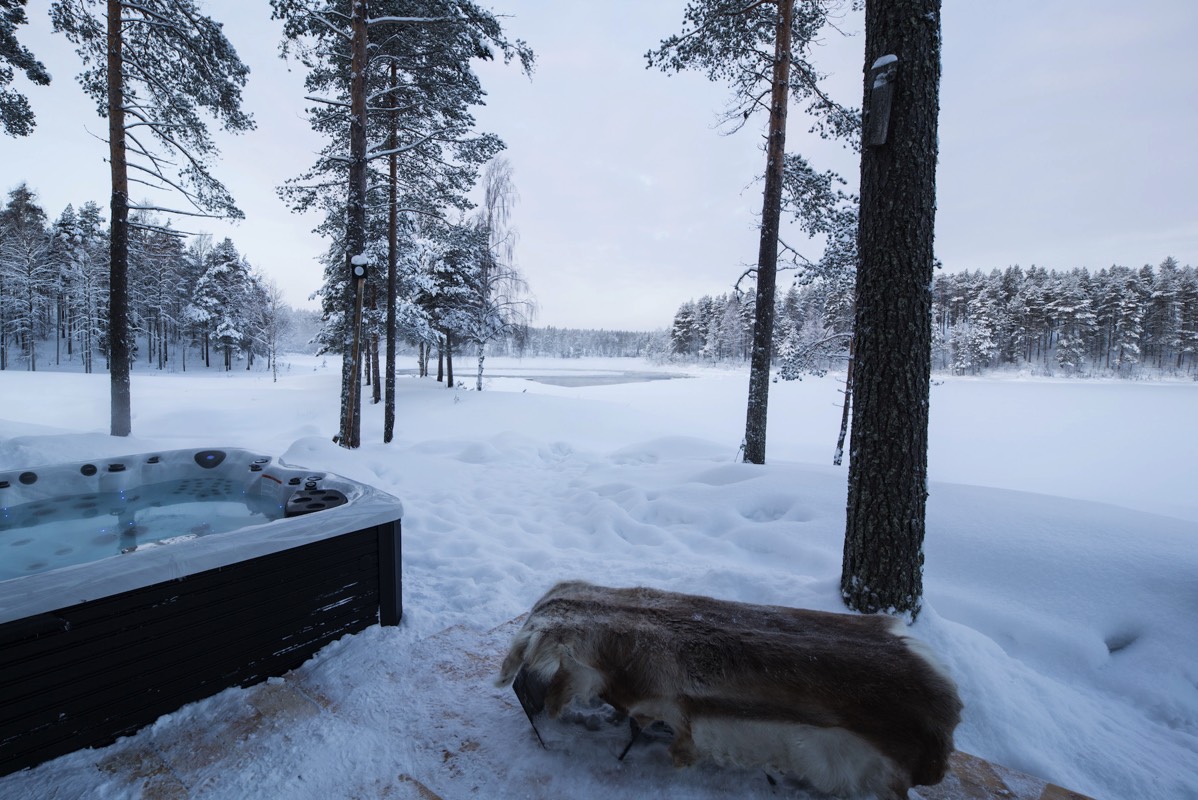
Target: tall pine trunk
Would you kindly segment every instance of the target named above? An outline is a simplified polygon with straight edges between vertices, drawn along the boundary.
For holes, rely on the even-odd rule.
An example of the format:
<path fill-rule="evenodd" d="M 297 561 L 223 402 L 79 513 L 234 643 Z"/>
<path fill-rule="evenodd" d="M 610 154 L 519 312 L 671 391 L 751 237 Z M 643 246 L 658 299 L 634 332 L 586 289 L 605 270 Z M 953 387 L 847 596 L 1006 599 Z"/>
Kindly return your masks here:
<path fill-rule="evenodd" d="M 366 150 L 366 75 L 368 52 L 366 0 L 353 0 L 351 15 L 351 86 L 350 163 L 347 196 L 346 269 L 349 284 L 347 300 L 352 313 L 347 315 L 353 322 L 348 338 L 342 372 L 342 390 L 341 429 L 337 440 L 342 447 L 353 448 L 360 446 L 361 394 L 360 386 L 361 332 L 361 313 L 365 280 L 355 274 L 355 261 L 359 257 L 364 257 L 366 248 L 366 199 L 367 177 Z"/>
<path fill-rule="evenodd" d="M 743 460 L 748 463 L 763 464 L 765 459 L 768 400 L 774 321 L 777 255 L 784 162 L 787 107 L 791 56 L 791 33 L 794 0 L 778 0 L 778 8 L 767 146 L 767 157 L 757 276 L 755 319 L 751 359 Z"/>
<path fill-rule="evenodd" d="M 111 205 L 109 329 L 110 395 L 111 436 L 128 436 L 131 431 L 130 348 L 128 310 L 128 184 L 124 124 L 123 51 L 120 0 L 107 0 L 107 37 L 108 103 L 111 191 Z"/>
<path fill-rule="evenodd" d="M 389 158 L 388 219 L 388 263 L 387 268 L 385 370 L 384 444 L 391 442 L 394 436 L 396 375 L 395 368 L 397 331 L 396 308 L 397 299 L 398 215 L 397 183 L 398 179 L 398 155 L 393 152 Z M 388 149 L 394 151 L 397 146 L 398 113 L 396 95 L 392 93 L 389 97 L 390 113 L 390 131 Z M 397 86 L 397 66 L 393 60 L 390 67 L 390 82 L 393 92 Z"/>
<path fill-rule="evenodd" d="M 940 54 L 940 0 L 866 0 L 866 76 L 864 90 L 865 131 L 873 132 L 883 113 L 875 80 L 879 58 L 897 56 L 888 126 L 880 143 L 870 135 L 863 137 L 860 190 L 859 253 L 856 310 L 856 346 L 847 512 L 841 592 L 849 608 L 868 613 L 887 611 L 917 616 L 921 605 L 927 469 L 927 436 L 931 349 L 931 303 Z"/>
<path fill-rule="evenodd" d="M 381 389 L 379 340 L 377 335 L 371 335 L 370 340 L 369 365 L 371 374 L 369 380 L 372 387 L 372 404 L 379 404 L 381 401 Z"/>

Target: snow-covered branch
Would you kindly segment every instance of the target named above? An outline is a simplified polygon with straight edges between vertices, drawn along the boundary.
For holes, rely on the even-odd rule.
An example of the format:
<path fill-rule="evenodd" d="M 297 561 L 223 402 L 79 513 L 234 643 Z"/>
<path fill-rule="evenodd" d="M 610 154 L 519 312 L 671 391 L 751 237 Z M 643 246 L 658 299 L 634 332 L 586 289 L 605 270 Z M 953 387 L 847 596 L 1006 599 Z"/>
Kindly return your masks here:
<path fill-rule="evenodd" d="M 303 99 L 311 101 L 339 107 L 350 108 L 351 104 L 347 102 L 329 99 L 316 96 L 304 96 Z"/>
<path fill-rule="evenodd" d="M 392 155 L 396 155 L 413 150 L 447 132 L 446 130 L 440 130 L 432 133 L 413 143 L 396 148 L 380 151 L 371 151 L 366 154 L 366 160 L 372 160 Z"/>
<path fill-rule="evenodd" d="M 390 16 L 382 16 L 384 17 L 369 18 L 365 21 L 368 26 L 380 24 L 417 24 L 458 21 L 459 17 L 453 16 L 429 17 L 412 17 Z"/>
<path fill-rule="evenodd" d="M 177 214 L 194 217 L 207 218 L 223 218 L 223 215 L 208 213 L 201 211 L 193 212 L 156 206 L 136 205 L 129 205 L 129 211 L 139 211 L 156 212 L 172 214 Z"/>
<path fill-rule="evenodd" d="M 313 12 L 312 16 L 314 19 L 336 35 L 340 36 L 346 41 L 352 41 L 352 35 L 336 26 L 324 17 L 322 13 Z"/>
<path fill-rule="evenodd" d="M 738 11 L 734 11 L 724 12 L 729 16 L 734 16 L 747 14 L 764 5 L 776 4 L 778 0 L 757 0 L 757 1 Z"/>
<path fill-rule="evenodd" d="M 153 224 L 140 222 L 131 218 L 127 223 L 129 227 L 144 230 L 160 233 L 181 239 L 188 236 L 197 236 L 202 235 L 201 233 L 185 231 Z"/>

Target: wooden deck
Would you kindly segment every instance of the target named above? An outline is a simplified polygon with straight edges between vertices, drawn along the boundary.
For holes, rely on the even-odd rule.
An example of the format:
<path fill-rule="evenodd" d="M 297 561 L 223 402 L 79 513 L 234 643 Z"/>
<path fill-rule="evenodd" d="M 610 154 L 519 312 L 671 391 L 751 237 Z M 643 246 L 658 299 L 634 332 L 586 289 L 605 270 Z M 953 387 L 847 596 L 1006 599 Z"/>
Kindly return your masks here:
<path fill-rule="evenodd" d="M 352 796 L 393 800 L 454 800 L 470 797 L 559 800 L 571 796 L 571 787 L 584 796 L 660 796 L 718 800 L 727 796 L 797 800 L 825 800 L 793 784 L 768 782 L 762 773 L 728 771 L 711 767 L 674 770 L 662 744 L 637 745 L 622 763 L 614 758 L 626 742 L 626 728 L 596 733 L 578 726 L 543 732 L 550 749 L 542 751 L 511 690 L 496 689 L 490 684 L 517 624 L 513 621 L 486 633 L 455 627 L 420 642 L 407 665 L 390 679 L 406 684 L 417 707 L 394 710 L 409 719 L 412 751 L 434 754 L 386 785 L 368 791 L 356 786 Z M 279 731 L 320 726 L 322 717 L 346 718 L 349 714 L 318 690 L 303 666 L 280 680 L 259 684 L 232 696 L 205 724 L 176 728 L 172 733 L 149 729 L 95 753 L 91 766 L 108 789 L 119 788 L 119 796 L 147 800 L 197 800 L 229 775 L 269 760 Z M 1089 800 L 1085 796 L 965 753 L 955 753 L 949 776 L 938 786 L 913 789 L 908 800 Z M 508 763 L 513 738 L 526 741 L 529 755 L 516 765 Z M 62 780 L 79 780 L 78 769 Z"/>

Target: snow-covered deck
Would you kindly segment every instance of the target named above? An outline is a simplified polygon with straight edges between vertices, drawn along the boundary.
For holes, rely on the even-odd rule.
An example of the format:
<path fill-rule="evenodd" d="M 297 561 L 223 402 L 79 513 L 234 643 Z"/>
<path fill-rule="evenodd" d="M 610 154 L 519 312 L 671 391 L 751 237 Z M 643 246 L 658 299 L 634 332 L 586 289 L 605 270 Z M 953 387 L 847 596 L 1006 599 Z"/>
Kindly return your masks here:
<path fill-rule="evenodd" d="M 728 797 L 813 800 L 816 796 L 785 780 L 773 786 L 763 772 L 726 770 L 704 765 L 675 771 L 661 742 L 635 746 L 622 763 L 616 757 L 626 742 L 625 731 L 558 727 L 546 735 L 550 750 L 541 749 L 512 691 L 492 686 L 500 661 L 520 619 L 483 633 L 458 626 L 420 641 L 409 659 L 397 664 L 387 678 L 402 687 L 408 702 L 401 706 L 375 706 L 370 713 L 386 720 L 384 726 L 405 732 L 388 745 L 405 757 L 395 759 L 409 768 L 398 772 L 389 784 L 354 786 L 353 796 L 399 800 L 440 800 L 470 796 L 535 798 L 644 796 L 702 798 Z M 65 788 L 90 779 L 119 796 L 177 800 L 215 796 L 255 796 L 261 774 L 272 772 L 280 738 L 287 739 L 289 730 L 339 730 L 338 716 L 351 727 L 362 723 L 363 706 L 344 708 L 321 689 L 328 677 L 308 663 L 284 677 L 242 690 L 230 690 L 212 700 L 224 706 L 220 715 L 208 714 L 202 724 L 186 724 L 187 708 L 112 746 L 94 752 L 94 759 L 71 759 L 48 776 L 44 766 L 36 784 L 46 791 L 57 781 Z M 910 800 L 1088 800 L 1084 796 L 1008 768 L 959 752 L 948 777 L 939 786 L 913 789 Z M 509 745 L 512 740 L 526 741 L 525 756 L 513 762 Z M 293 777 L 294 797 L 304 797 L 304 774 Z"/>

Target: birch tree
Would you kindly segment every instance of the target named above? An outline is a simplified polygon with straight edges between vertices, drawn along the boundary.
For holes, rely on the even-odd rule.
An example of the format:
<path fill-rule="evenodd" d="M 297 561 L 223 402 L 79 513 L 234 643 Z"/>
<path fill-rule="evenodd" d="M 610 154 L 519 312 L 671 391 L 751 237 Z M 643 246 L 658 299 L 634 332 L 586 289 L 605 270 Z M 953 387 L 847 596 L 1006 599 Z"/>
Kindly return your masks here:
<path fill-rule="evenodd" d="M 263 347 L 268 360 L 273 382 L 278 381 L 280 347 L 293 327 L 290 309 L 285 301 L 282 289 L 275 281 L 267 279 L 261 282 L 262 301 L 257 310 L 256 318 L 254 323 L 257 331 L 257 336 Z"/>
<path fill-rule="evenodd" d="M 506 336 L 514 329 L 529 322 L 533 311 L 533 304 L 527 293 L 529 288 L 515 264 L 514 252 L 517 234 L 510 220 L 517 198 L 511 165 L 504 157 L 497 157 L 487 167 L 482 177 L 483 195 L 475 220 L 483 245 L 468 281 L 472 295 L 466 308 L 465 337 L 477 347 L 476 389 L 482 392 L 484 365 L 487 343 Z"/>
<path fill-rule="evenodd" d="M 108 144 L 111 182 L 109 324 L 111 388 L 111 434 L 125 437 L 131 430 L 130 364 L 132 347 L 129 314 L 128 255 L 131 211 L 200 216 L 243 217 L 225 186 L 210 173 L 208 165 L 218 154 L 201 111 L 212 117 L 226 130 L 240 132 L 254 128 L 252 118 L 241 110 L 241 93 L 249 72 L 223 33 L 220 24 L 201 13 L 195 0 L 56 0 L 50 8 L 54 27 L 73 43 L 85 69 L 78 77 L 83 89 L 96 103 L 99 114 L 108 119 Z M 150 202 L 130 204 L 130 182 L 146 191 L 180 197 L 182 208 Z"/>

